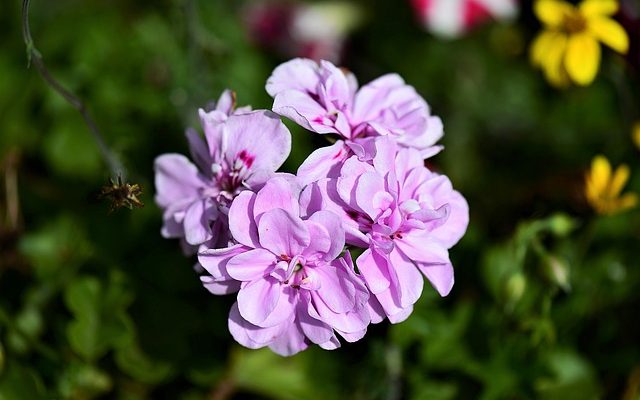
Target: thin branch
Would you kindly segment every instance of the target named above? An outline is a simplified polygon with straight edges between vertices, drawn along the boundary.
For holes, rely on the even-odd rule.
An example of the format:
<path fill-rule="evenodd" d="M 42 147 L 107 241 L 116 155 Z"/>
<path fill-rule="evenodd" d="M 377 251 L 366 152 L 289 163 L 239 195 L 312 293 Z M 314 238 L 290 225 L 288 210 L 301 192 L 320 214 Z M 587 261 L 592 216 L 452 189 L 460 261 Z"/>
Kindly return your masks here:
<path fill-rule="evenodd" d="M 114 177 L 121 176 L 124 180 L 125 171 L 123 166 L 116 155 L 110 150 L 103 138 L 95 122 L 88 111 L 84 103 L 76 96 L 61 85 L 52 75 L 46 67 L 43 61 L 42 56 L 35 46 L 32 37 L 29 24 L 29 8 L 30 0 L 23 0 L 22 9 L 22 31 L 27 53 L 28 63 L 34 65 L 44 80 L 52 89 L 58 93 L 81 114 L 88 128 L 98 147 L 103 159 L 110 169 Z"/>

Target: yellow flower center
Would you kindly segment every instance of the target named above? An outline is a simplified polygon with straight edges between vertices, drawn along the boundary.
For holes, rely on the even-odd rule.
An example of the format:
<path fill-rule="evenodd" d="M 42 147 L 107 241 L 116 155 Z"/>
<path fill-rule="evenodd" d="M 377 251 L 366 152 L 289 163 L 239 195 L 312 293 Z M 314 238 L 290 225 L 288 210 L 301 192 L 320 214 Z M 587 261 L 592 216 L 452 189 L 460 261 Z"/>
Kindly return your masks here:
<path fill-rule="evenodd" d="M 577 10 L 573 10 L 573 11 L 565 13 L 563 20 L 563 26 L 566 32 L 570 34 L 574 34 L 579 33 L 585 30 L 587 26 L 587 22 L 583 15 Z"/>

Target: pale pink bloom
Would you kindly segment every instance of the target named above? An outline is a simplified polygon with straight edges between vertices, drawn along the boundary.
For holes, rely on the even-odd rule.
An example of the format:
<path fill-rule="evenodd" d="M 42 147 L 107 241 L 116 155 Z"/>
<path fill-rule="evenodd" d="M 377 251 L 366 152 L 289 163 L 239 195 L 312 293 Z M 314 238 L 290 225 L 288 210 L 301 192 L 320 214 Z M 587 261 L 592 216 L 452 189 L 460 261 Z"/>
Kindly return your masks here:
<path fill-rule="evenodd" d="M 235 339 L 244 346 L 251 348 L 269 347 L 280 355 L 291 355 L 303 350 L 313 343 L 325 349 L 334 349 L 340 346 L 336 332 L 348 341 L 356 341 L 363 337 L 370 320 L 368 309 L 368 292 L 362 280 L 355 272 L 348 252 L 342 256 L 344 245 L 344 231 L 338 216 L 328 211 L 320 210 L 301 220 L 298 200 L 299 190 L 292 181 L 281 177 L 274 177 L 256 194 L 245 190 L 234 200 L 229 211 L 229 227 L 236 244 L 222 249 L 211 249 L 200 252 L 199 261 L 215 281 L 227 284 L 233 279 L 241 283 L 238 295 L 229 315 L 229 329 Z"/>
<path fill-rule="evenodd" d="M 391 137 L 377 138 L 374 143 L 375 155 L 371 161 L 365 162 L 352 155 L 342 167 L 338 178 L 322 179 L 306 187 L 301 196 L 302 214 L 312 214 L 318 210 L 329 210 L 341 216 L 348 244 L 367 249 L 355 262 L 371 293 L 372 322 L 379 322 L 386 315 L 392 323 L 401 321 L 409 315 L 423 288 L 423 274 L 440 294 L 445 297 L 450 291 L 454 283 L 453 267 L 449 259 L 448 249 L 458 242 L 465 232 L 468 224 L 468 206 L 464 198 L 453 189 L 448 177 L 429 171 L 424 165 L 423 158 L 417 150 L 399 147 Z"/>
<path fill-rule="evenodd" d="M 277 67 L 267 81 L 266 90 L 274 98 L 273 111 L 292 120 L 308 130 L 322 134 L 336 134 L 339 139 L 334 145 L 320 149 L 311 154 L 297 172 L 303 183 L 309 183 L 320 178 L 335 175 L 343 161 L 354 154 L 366 159 L 373 156 L 366 151 L 368 147 L 364 142 L 373 137 L 382 136 L 393 136 L 401 146 L 416 149 L 426 158 L 439 152 L 441 147 L 434 144 L 443 136 L 443 126 L 439 117 L 431 115 L 429 107 L 421 96 L 397 74 L 387 74 L 359 88 L 355 76 L 326 61 L 317 62 L 307 59 L 294 59 Z"/>
<path fill-rule="evenodd" d="M 182 154 L 162 154 L 154 162 L 156 194 L 155 201 L 163 210 L 163 220 L 162 235 L 167 238 L 183 238 L 191 248 L 209 241 L 211 246 L 226 245 L 228 239 L 227 216 L 229 204 L 237 194 L 246 189 L 256 190 L 262 186 L 282 164 L 290 152 L 291 140 L 289 131 L 274 113 L 265 110 L 251 111 L 247 108 L 234 110 L 234 97 L 231 91 L 225 91 L 212 111 L 199 110 L 201 122 L 204 132 L 204 139 L 194 130 L 188 130 L 187 134 L 193 162 Z"/>

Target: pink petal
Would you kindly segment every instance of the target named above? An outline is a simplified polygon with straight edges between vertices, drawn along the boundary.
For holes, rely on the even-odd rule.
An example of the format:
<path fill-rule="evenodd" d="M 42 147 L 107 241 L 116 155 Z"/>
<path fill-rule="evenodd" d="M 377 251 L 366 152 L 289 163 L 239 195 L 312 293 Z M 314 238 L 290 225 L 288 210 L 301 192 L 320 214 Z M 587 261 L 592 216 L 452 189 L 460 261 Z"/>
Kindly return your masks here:
<path fill-rule="evenodd" d="M 322 78 L 321 83 L 321 90 L 318 94 L 323 101 L 325 105 L 351 106 L 353 102 L 353 85 L 348 76 L 343 71 L 328 61 L 322 60 L 320 64 Z"/>
<path fill-rule="evenodd" d="M 266 91 L 273 97 L 282 92 L 288 90 L 293 90 L 310 93 L 315 93 L 319 82 L 319 66 L 315 61 L 308 59 L 296 58 L 280 65 L 273 71 L 266 84 Z"/>
<path fill-rule="evenodd" d="M 208 147 L 208 152 L 212 159 L 219 160 L 221 156 L 224 147 L 223 140 L 223 127 L 224 123 L 228 118 L 229 114 L 218 110 L 215 110 L 207 112 L 202 109 L 198 109 L 200 121 Z"/>
<path fill-rule="evenodd" d="M 412 305 L 398 311 L 398 312 L 388 316 L 389 321 L 393 324 L 396 324 L 405 321 L 410 315 L 413 311 L 413 305 Z"/>
<path fill-rule="evenodd" d="M 365 327 L 365 329 L 351 333 L 343 332 L 338 330 L 337 332 L 348 342 L 352 343 L 357 341 L 361 339 L 366 335 L 367 330 Z"/>
<path fill-rule="evenodd" d="M 450 207 L 449 215 L 446 223 L 433 230 L 432 235 L 437 238 L 447 247 L 453 247 L 462 237 L 465 233 L 469 223 L 469 207 L 463 196 L 458 191 L 454 191 L 449 195 L 448 204 Z"/>
<path fill-rule="evenodd" d="M 280 336 L 269 345 L 269 348 L 276 353 L 283 356 L 290 356 L 304 350 L 309 346 L 309 342 L 306 338 L 299 324 L 291 322 Z"/>
<path fill-rule="evenodd" d="M 397 285 L 399 296 L 399 304 L 403 309 L 411 306 L 418 300 L 422 293 L 424 281 L 419 270 L 411 260 L 405 257 L 396 250 L 394 250 L 389 255 L 390 264 L 395 271 L 398 283 Z"/>
<path fill-rule="evenodd" d="M 260 242 L 261 246 L 274 254 L 292 257 L 301 254 L 305 248 L 309 246 L 311 238 L 307 229 L 301 220 L 290 213 L 282 209 L 277 208 L 266 212 L 261 216 L 258 227 Z"/>
<path fill-rule="evenodd" d="M 328 266 L 323 267 L 314 268 L 314 273 L 315 271 L 321 283 L 319 289 L 315 292 L 313 296 L 320 299 L 335 313 L 343 313 L 354 310 L 356 303 L 356 290 L 355 286 L 350 280 L 350 276 L 344 270 Z"/>
<path fill-rule="evenodd" d="M 210 274 L 215 278 L 220 278 L 231 279 L 231 278 L 226 269 L 227 263 L 232 257 L 250 250 L 249 248 L 240 244 L 237 244 L 227 248 L 215 249 L 207 249 L 198 253 L 198 260 L 201 266 Z"/>
<path fill-rule="evenodd" d="M 381 212 L 380 208 L 376 208 L 373 202 L 379 192 L 386 192 L 384 177 L 376 173 L 363 173 L 358 179 L 355 188 L 355 198 L 358 208 L 368 214 L 371 219 L 375 221 Z"/>
<path fill-rule="evenodd" d="M 376 138 L 375 142 L 376 153 L 373 159 L 373 165 L 378 173 L 384 176 L 389 171 L 395 169 L 396 156 L 398 148 L 394 139 L 388 136 L 384 137 Z"/>
<path fill-rule="evenodd" d="M 370 316 L 366 307 L 362 307 L 349 312 L 337 313 L 332 310 L 325 304 L 323 300 L 318 298 L 313 292 L 312 295 L 314 306 L 322 319 L 324 321 L 336 330 L 342 334 L 354 333 L 364 331 L 370 322 Z"/>
<path fill-rule="evenodd" d="M 239 343 L 247 348 L 256 349 L 264 346 L 264 344 L 260 344 L 253 341 L 249 338 L 248 331 L 262 329 L 246 321 L 240 314 L 238 310 L 238 304 L 237 302 L 233 304 L 229 314 L 228 323 L 228 328 L 233 338 Z"/>
<path fill-rule="evenodd" d="M 276 171 L 283 163 L 289 155 L 291 148 L 291 136 L 288 130 L 277 115 L 270 111 L 261 110 L 242 114 L 235 114 L 230 116 L 223 126 L 223 131 L 226 146 L 225 157 L 230 166 L 240 159 L 252 158 L 251 164 L 246 167 L 250 170 L 259 171 L 259 170 Z M 252 184 L 250 176 L 247 181 Z"/>
<path fill-rule="evenodd" d="M 266 328 L 255 326 L 244 319 L 241 315 L 238 308 L 238 304 L 236 301 L 231 308 L 228 321 L 228 327 L 230 332 L 236 341 L 246 347 L 254 349 L 263 347 L 273 342 L 284 333 L 288 326 L 292 322 L 286 321 L 281 324 Z"/>
<path fill-rule="evenodd" d="M 421 272 L 425 275 L 432 285 L 438 292 L 443 297 L 449 294 L 454 284 L 454 271 L 451 263 L 441 264 L 426 264 L 418 263 L 418 266 Z"/>
<path fill-rule="evenodd" d="M 253 211 L 256 221 L 260 221 L 262 214 L 270 210 L 279 209 L 285 210 L 295 216 L 300 214 L 298 198 L 298 194 L 293 192 L 292 186 L 285 178 L 277 176 L 267 181 L 263 188 L 256 194 Z"/>
<path fill-rule="evenodd" d="M 224 295 L 231 294 L 237 292 L 240 288 L 240 282 L 233 280 L 221 280 L 219 281 L 211 276 L 205 275 L 199 277 L 204 287 L 211 293 L 215 295 Z"/>
<path fill-rule="evenodd" d="M 390 285 L 391 279 L 389 273 L 387 260 L 380 254 L 376 251 L 371 249 L 367 249 L 359 256 L 356 262 L 359 271 L 362 275 L 372 293 L 377 294 L 388 289 Z"/>
<path fill-rule="evenodd" d="M 432 235 L 437 238 L 449 249 L 459 241 L 466 231 L 469 221 L 469 207 L 463 196 L 458 192 L 453 189 L 450 181 L 446 176 L 434 174 L 432 178 L 429 179 L 416 189 L 416 194 L 419 201 L 424 201 L 432 206 L 432 208 L 437 208 L 445 204 L 449 204 L 450 210 L 449 215 L 446 223 L 432 231 Z"/>
<path fill-rule="evenodd" d="M 402 148 L 398 150 L 394 165 L 397 178 L 405 186 L 409 185 L 406 181 L 410 172 L 425 170 L 423 157 L 421 155 L 417 150 L 411 149 L 404 149 Z M 409 187 L 412 189 L 416 186 L 418 182 Z M 418 175 L 421 177 L 424 175 Z M 427 175 L 428 177 L 428 170 Z"/>
<path fill-rule="evenodd" d="M 344 229 L 340 217 L 333 212 L 322 210 L 314 213 L 308 220 L 318 224 L 324 228 L 323 232 L 318 236 L 323 237 L 325 231 L 328 235 L 329 245 L 325 251 L 323 251 L 324 255 L 323 259 L 326 261 L 330 261 L 334 259 L 343 251 L 345 243 L 345 238 Z M 313 239 L 312 242 L 316 240 L 316 236 L 312 235 Z"/>
<path fill-rule="evenodd" d="M 389 92 L 398 87 L 404 85 L 404 81 L 398 74 L 387 74 L 361 87 L 355 97 L 353 109 L 353 115 L 354 121 L 361 122 L 370 121 L 378 117 L 382 107 L 386 106 Z"/>
<path fill-rule="evenodd" d="M 238 294 L 238 306 L 240 313 L 246 320 L 255 325 L 263 327 L 271 327 L 279 324 L 288 319 L 291 315 L 294 309 L 290 293 L 287 287 L 283 287 L 280 283 L 272 278 L 266 277 L 249 283 L 241 288 Z"/>
<path fill-rule="evenodd" d="M 199 197 L 199 189 L 205 186 L 204 180 L 200 177 L 197 167 L 188 160 L 185 156 L 178 154 L 165 154 L 156 158 L 154 163 L 156 195 L 156 203 L 163 208 L 170 206 L 174 202 L 192 199 Z"/>
<path fill-rule="evenodd" d="M 405 234 L 402 239 L 395 239 L 394 242 L 397 248 L 408 258 L 417 262 L 433 264 L 444 264 L 449 263 L 449 257 L 447 249 L 441 242 L 428 233 L 422 234 Z"/>
<path fill-rule="evenodd" d="M 312 317 L 307 310 L 307 306 L 312 307 L 308 302 L 305 304 L 301 302 L 297 308 L 296 319 L 306 337 L 312 342 L 318 344 L 326 342 L 330 340 L 334 336 L 333 329 L 328 325 L 319 319 Z"/>
<path fill-rule="evenodd" d="M 272 109 L 276 113 L 285 117 L 295 122 L 299 125 L 313 132 L 324 134 L 329 133 L 339 133 L 334 127 L 326 125 L 322 122 L 329 111 L 307 94 L 297 91 L 289 90 L 280 93 L 275 97 Z"/>
<path fill-rule="evenodd" d="M 199 133 L 193 129 L 187 129 L 186 136 L 191 154 L 194 161 L 202 173 L 207 176 L 210 176 L 211 165 L 213 161 L 207 145 Z"/>
<path fill-rule="evenodd" d="M 350 152 L 344 141 L 338 140 L 333 145 L 320 148 L 311 153 L 298 169 L 297 174 L 303 186 L 327 177 L 337 177 L 344 161 L 349 156 Z"/>
<path fill-rule="evenodd" d="M 234 92 L 230 90 L 226 89 L 222 93 L 216 103 L 215 109 L 228 115 L 232 113 L 235 107 L 236 103 L 236 96 Z"/>
<path fill-rule="evenodd" d="M 242 191 L 233 201 L 229 210 L 229 229 L 234 239 L 238 242 L 249 247 L 258 248 L 259 246 L 257 225 L 255 221 L 253 212 L 256 195 L 249 191 Z"/>
<path fill-rule="evenodd" d="M 376 324 L 381 322 L 386 318 L 386 314 L 383 308 L 378 300 L 376 296 L 373 295 L 369 297 L 367 305 L 369 314 L 371 318 L 371 323 Z"/>
<path fill-rule="evenodd" d="M 303 223 L 309 233 L 311 239 L 308 247 L 304 249 L 302 255 L 309 261 L 323 260 L 331 248 L 332 244 L 330 233 L 322 224 L 309 220 L 305 220 Z"/>
<path fill-rule="evenodd" d="M 334 350 L 342 346 L 334 334 L 327 342 L 317 344 L 323 349 L 326 350 Z"/>
<path fill-rule="evenodd" d="M 270 252 L 263 249 L 253 249 L 235 256 L 228 261 L 226 267 L 228 273 L 231 277 L 240 281 L 251 281 L 262 278 L 269 272 L 277 261 L 276 257 Z"/>
<path fill-rule="evenodd" d="M 212 238 L 211 223 L 217 216 L 217 211 L 214 206 L 210 205 L 207 199 L 195 201 L 186 211 L 184 221 L 185 239 L 189 244 L 196 245 L 200 244 Z"/>
<path fill-rule="evenodd" d="M 390 287 L 390 288 L 375 295 L 376 298 L 383 310 L 386 315 L 391 321 L 392 319 L 399 322 L 400 318 L 395 318 L 395 316 L 403 316 L 406 318 L 410 312 L 406 311 L 412 309 L 412 305 L 406 308 L 401 307 L 399 303 L 399 294 L 396 287 Z"/>

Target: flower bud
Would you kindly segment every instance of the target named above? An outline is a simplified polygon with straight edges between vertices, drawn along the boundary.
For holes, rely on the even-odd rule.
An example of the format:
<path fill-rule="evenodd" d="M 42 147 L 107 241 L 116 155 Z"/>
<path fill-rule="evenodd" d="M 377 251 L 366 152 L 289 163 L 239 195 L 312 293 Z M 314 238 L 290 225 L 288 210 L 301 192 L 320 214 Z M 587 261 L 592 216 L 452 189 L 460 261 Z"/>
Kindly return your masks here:
<path fill-rule="evenodd" d="M 567 215 L 558 213 L 552 216 L 549 220 L 549 227 L 552 233 L 557 236 L 564 236 L 568 235 L 571 231 L 575 229 L 576 224 L 574 220 Z"/>
<path fill-rule="evenodd" d="M 514 305 L 521 299 L 525 292 L 527 283 L 524 274 L 521 272 L 517 272 L 512 275 L 507 279 L 505 287 L 505 292 L 507 303 L 512 306 Z"/>
<path fill-rule="evenodd" d="M 563 259 L 554 255 L 548 255 L 543 260 L 543 270 L 546 278 L 555 284 L 556 284 L 565 291 L 570 291 L 569 267 L 568 263 Z"/>

